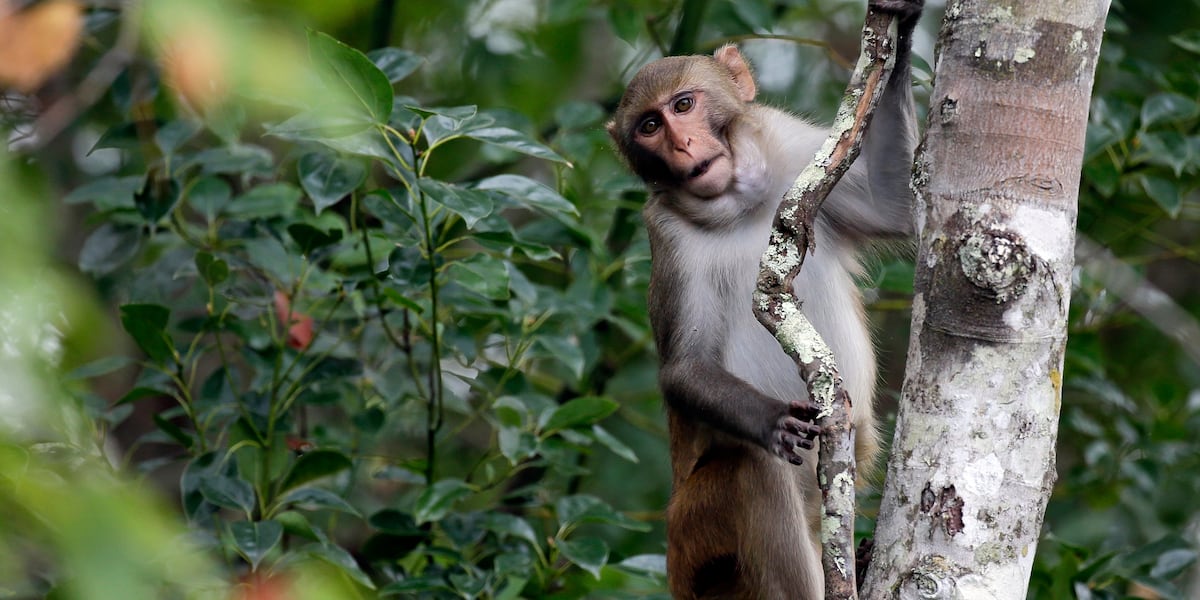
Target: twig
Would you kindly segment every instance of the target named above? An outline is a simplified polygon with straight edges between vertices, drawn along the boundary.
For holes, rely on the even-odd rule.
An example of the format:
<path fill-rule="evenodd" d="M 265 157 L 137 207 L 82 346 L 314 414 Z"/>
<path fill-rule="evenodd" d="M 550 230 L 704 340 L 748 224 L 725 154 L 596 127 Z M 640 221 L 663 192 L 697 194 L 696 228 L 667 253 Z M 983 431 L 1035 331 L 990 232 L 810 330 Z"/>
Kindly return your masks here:
<path fill-rule="evenodd" d="M 814 225 L 819 206 L 857 157 L 873 111 L 893 69 L 897 33 L 894 15 L 868 10 L 862 36 L 862 51 L 827 140 L 784 197 L 776 215 L 769 246 L 762 258 L 754 303 L 756 317 L 779 341 L 782 347 L 796 362 L 811 399 L 822 408 L 816 424 L 821 426 L 818 480 L 825 501 L 822 521 L 823 559 L 826 599 L 857 599 L 853 539 L 855 462 L 854 457 L 854 433 L 849 418 L 851 400 L 845 392 L 831 350 L 804 315 L 792 290 L 792 283 L 801 268 L 808 249 L 815 248 Z"/>

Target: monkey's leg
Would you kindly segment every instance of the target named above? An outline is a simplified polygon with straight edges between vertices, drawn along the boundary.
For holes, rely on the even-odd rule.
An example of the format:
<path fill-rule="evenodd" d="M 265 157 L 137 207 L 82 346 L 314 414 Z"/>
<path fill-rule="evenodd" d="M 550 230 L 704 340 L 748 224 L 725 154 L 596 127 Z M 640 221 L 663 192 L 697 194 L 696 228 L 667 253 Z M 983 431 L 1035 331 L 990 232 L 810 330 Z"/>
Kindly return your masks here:
<path fill-rule="evenodd" d="M 692 471 L 687 476 L 677 480 L 667 511 L 667 570 L 670 590 L 675 600 L 715 600 L 723 598 L 733 599 L 739 576 L 738 543 L 737 529 L 744 503 L 743 494 L 737 489 L 738 471 L 745 469 L 747 448 L 742 446 L 712 446 L 694 461 L 686 461 Z"/>
<path fill-rule="evenodd" d="M 738 474 L 739 495 L 745 499 L 744 510 L 739 511 L 739 555 L 742 571 L 743 594 L 739 598 L 767 600 L 821 600 L 824 596 L 824 584 L 819 547 L 815 542 L 806 514 L 806 503 L 796 469 L 812 470 L 810 463 L 798 467 L 783 462 L 761 451 L 754 451 Z"/>

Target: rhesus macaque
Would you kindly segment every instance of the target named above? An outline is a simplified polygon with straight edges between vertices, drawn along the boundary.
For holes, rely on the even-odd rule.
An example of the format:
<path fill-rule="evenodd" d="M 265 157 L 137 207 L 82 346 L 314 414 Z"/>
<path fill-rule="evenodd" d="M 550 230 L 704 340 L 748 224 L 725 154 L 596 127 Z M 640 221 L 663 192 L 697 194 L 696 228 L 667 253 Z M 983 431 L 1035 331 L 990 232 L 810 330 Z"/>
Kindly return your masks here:
<path fill-rule="evenodd" d="M 814 600 L 824 597 L 819 541 L 820 496 L 815 477 L 814 412 L 796 366 L 752 313 L 752 294 L 774 216 L 783 195 L 825 139 L 828 132 L 781 110 L 753 103 L 757 89 L 750 70 L 735 46 L 724 46 L 712 56 L 668 57 L 647 65 L 632 79 L 607 129 L 627 163 L 647 183 L 652 195 L 643 212 L 653 252 L 648 306 L 661 363 L 659 379 L 669 419 L 673 490 L 667 512 L 668 574 L 671 593 L 678 599 L 713 598 Z M 867 322 L 854 278 L 861 271 L 855 250 L 870 239 L 903 237 L 912 234 L 910 175 L 916 132 L 910 85 L 910 38 L 921 9 L 922 0 L 870 0 L 871 8 L 895 12 L 901 17 L 897 64 L 878 106 L 859 159 L 827 198 L 815 224 L 816 252 L 810 253 L 793 286 L 805 313 L 832 348 L 852 402 L 859 462 L 868 466 L 877 453 L 878 439 L 872 405 L 876 368 Z"/>

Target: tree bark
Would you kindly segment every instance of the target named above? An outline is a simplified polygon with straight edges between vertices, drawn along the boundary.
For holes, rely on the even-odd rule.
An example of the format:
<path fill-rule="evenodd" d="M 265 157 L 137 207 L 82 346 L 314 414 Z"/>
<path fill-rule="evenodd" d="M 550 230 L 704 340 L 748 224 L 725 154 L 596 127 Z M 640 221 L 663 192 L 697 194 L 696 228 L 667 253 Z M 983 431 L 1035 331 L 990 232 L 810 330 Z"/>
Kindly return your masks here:
<path fill-rule="evenodd" d="M 1056 478 L 1054 449 L 1059 415 L 1079 178 L 1093 77 L 1109 1 L 958 0 L 949 3 L 942 27 L 926 137 L 917 156 L 914 183 L 919 241 L 908 366 L 877 527 L 874 554 L 865 582 L 862 598 L 1024 598 L 1046 504 Z"/>

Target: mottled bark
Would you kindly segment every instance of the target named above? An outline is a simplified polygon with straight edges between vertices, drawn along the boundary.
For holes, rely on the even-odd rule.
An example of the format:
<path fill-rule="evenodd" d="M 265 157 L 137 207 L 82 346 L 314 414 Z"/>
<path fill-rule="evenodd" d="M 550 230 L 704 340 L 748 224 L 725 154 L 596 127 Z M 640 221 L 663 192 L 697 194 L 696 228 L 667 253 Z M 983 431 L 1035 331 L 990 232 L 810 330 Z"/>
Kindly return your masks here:
<path fill-rule="evenodd" d="M 1079 182 L 1090 93 L 1109 0 L 1063 0 L 1059 2 L 964 0 L 949 3 L 942 28 L 926 138 L 918 155 L 914 183 L 919 242 L 908 367 L 876 533 L 875 550 L 863 591 L 863 598 L 1024 598 L 1045 508 L 1055 480 L 1055 456 Z"/>

